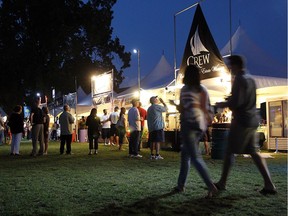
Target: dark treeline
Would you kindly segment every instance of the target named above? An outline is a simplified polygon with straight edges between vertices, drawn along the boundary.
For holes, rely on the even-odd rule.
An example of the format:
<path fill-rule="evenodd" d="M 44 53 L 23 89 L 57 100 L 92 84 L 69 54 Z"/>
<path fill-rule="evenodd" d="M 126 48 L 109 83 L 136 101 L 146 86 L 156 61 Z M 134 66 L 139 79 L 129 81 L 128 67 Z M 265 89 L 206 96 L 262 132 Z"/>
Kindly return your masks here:
<path fill-rule="evenodd" d="M 51 87 L 55 88 L 57 92 L 64 94 L 75 91 L 75 77 L 77 77 L 77 84 L 82 86 L 88 92 L 90 89 L 90 79 L 96 70 L 98 74 L 109 70 L 114 69 L 115 80 L 114 85 L 115 90 L 119 89 L 119 85 L 123 80 L 123 69 L 130 66 L 131 52 L 125 52 L 125 48 L 117 37 L 112 37 L 113 29 L 111 25 L 113 14 L 112 8 L 117 0 L 92 0 L 88 1 L 74 0 L 67 1 L 63 0 L 1 0 L 0 5 L 0 68 L 1 72 L 0 99 L 0 105 L 8 112 L 17 104 L 28 103 L 37 91 L 48 96 L 48 101 L 51 100 Z"/>

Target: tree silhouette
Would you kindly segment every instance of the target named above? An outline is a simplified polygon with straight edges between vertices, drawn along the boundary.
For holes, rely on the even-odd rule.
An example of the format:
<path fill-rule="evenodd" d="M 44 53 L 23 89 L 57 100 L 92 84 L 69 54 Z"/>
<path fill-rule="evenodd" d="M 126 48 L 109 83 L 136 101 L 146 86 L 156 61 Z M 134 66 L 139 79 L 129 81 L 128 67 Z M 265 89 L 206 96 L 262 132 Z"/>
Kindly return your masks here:
<path fill-rule="evenodd" d="M 16 1 L 6 0 L 1 0 L 0 5 L 0 58 L 1 78 L 0 93 L 1 91 L 0 103 L 4 108 L 9 109 L 16 104 L 20 104 L 39 91 L 51 98 L 51 88 L 52 86 L 64 94 L 75 91 L 75 79 L 77 76 L 77 84 L 82 86 L 86 92 L 90 89 L 90 79 L 92 75 L 99 74 L 114 69 L 114 88 L 116 91 L 123 80 L 123 69 L 130 67 L 131 52 L 125 52 L 125 48 L 121 43 L 119 37 L 112 38 L 113 29 L 111 23 L 113 16 L 112 6 L 116 3 L 116 0 L 91 0 L 87 1 L 75 0 L 37 0 Z"/>

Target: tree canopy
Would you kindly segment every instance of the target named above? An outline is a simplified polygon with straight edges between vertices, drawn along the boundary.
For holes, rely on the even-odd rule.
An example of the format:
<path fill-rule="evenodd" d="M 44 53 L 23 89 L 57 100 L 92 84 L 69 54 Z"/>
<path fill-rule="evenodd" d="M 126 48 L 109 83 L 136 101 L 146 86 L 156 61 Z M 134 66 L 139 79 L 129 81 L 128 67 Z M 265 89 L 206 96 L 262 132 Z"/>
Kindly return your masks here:
<path fill-rule="evenodd" d="M 66 93 L 75 91 L 75 79 L 86 91 L 90 90 L 90 80 L 92 75 L 99 74 L 114 69 L 114 88 L 116 91 L 123 80 L 123 69 L 130 67 L 131 53 L 125 51 L 125 46 L 121 45 L 119 37 L 112 38 L 113 29 L 111 25 L 113 14 L 112 8 L 117 0 L 90 0 L 86 1 L 76 0 L 71 0 L 67 1 L 63 0 L 2 0 L 0 7 L 0 66 L 1 70 L 0 101 L 0 105 L 9 110 L 16 104 L 21 104 L 28 100 L 29 96 L 33 95 L 37 92 L 44 94 L 51 98 L 51 88 L 54 87 L 59 92 Z"/>

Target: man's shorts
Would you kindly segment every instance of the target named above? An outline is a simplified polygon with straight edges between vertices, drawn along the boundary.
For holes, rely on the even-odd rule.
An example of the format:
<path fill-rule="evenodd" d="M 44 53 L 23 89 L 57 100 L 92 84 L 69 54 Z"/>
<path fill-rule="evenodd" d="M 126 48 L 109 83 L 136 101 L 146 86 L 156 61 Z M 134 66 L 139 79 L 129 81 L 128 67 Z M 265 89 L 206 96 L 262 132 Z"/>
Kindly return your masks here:
<path fill-rule="evenodd" d="M 165 138 L 163 129 L 159 130 L 157 130 L 155 131 L 149 132 L 149 141 L 152 142 L 165 142 Z"/>
<path fill-rule="evenodd" d="M 239 124 L 240 123 L 232 122 L 231 125 L 228 140 L 228 150 L 230 153 L 239 154 L 248 154 L 255 153 L 257 150 L 257 146 L 258 140 L 256 134 L 256 129 L 258 128 L 252 127 L 244 127 Z"/>
<path fill-rule="evenodd" d="M 114 136 L 114 135 L 118 136 L 117 129 L 116 128 L 116 124 L 111 124 L 110 132 L 110 136 Z"/>
<path fill-rule="evenodd" d="M 102 128 L 102 139 L 110 138 L 110 128 Z"/>

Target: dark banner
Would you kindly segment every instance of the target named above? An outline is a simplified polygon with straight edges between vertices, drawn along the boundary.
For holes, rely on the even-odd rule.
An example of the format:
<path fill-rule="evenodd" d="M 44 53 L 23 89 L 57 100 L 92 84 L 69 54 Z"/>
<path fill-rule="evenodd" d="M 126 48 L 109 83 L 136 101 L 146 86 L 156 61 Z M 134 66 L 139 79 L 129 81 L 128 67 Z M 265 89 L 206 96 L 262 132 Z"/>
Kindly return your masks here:
<path fill-rule="evenodd" d="M 180 71 L 177 80 L 178 83 L 181 82 L 187 65 L 196 65 L 200 68 L 201 74 L 201 80 L 220 76 L 220 72 L 227 69 L 213 38 L 207 24 L 201 8 L 198 3 L 196 10 L 190 31 L 186 44 L 184 53 L 180 67 Z"/>

